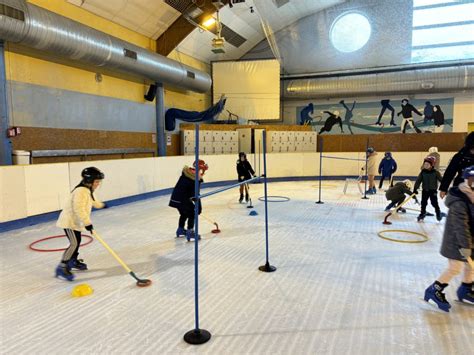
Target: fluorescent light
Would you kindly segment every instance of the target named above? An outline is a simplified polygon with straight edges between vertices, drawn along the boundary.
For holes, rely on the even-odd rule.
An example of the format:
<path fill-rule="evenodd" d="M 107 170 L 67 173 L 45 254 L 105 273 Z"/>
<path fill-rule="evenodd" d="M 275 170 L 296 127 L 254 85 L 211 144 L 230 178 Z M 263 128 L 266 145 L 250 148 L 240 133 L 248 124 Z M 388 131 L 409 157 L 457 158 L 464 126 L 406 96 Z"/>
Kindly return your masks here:
<path fill-rule="evenodd" d="M 208 28 L 215 24 L 216 20 L 212 17 L 211 17 L 207 19 L 201 24 L 205 27 Z"/>

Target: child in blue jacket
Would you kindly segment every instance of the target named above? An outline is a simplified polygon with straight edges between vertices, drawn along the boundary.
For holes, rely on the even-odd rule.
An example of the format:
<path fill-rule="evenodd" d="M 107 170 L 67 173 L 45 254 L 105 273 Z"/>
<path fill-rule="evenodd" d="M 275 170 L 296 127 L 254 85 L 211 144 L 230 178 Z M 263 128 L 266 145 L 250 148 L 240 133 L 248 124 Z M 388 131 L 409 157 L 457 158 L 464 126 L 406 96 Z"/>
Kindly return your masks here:
<path fill-rule="evenodd" d="M 391 152 L 385 152 L 385 154 L 384 158 L 380 162 L 378 171 L 381 176 L 380 182 L 379 185 L 379 189 L 381 189 L 383 185 L 383 182 L 385 178 L 389 180 L 390 182 L 390 187 L 393 187 L 393 183 L 391 180 L 392 174 L 393 174 L 397 171 L 397 166 L 396 162 L 392 157 Z"/>

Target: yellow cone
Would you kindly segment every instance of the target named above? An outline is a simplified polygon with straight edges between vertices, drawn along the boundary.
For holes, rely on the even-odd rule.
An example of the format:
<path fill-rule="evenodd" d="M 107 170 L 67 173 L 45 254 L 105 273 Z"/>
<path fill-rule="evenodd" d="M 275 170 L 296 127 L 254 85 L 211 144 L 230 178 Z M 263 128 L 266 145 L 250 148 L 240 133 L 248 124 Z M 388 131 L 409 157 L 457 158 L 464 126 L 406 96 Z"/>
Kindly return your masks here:
<path fill-rule="evenodd" d="M 87 284 L 79 284 L 73 288 L 72 293 L 71 293 L 73 297 L 81 297 L 89 295 L 93 293 L 93 289 Z"/>

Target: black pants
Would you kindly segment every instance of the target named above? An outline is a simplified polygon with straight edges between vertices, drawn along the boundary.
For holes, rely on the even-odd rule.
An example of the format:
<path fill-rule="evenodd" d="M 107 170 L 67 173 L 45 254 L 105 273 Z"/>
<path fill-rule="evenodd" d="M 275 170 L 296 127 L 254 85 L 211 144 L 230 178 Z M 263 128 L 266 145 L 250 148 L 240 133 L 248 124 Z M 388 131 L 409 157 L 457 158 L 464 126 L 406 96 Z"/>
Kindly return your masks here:
<path fill-rule="evenodd" d="M 322 134 L 324 132 L 330 132 L 332 130 L 333 126 L 334 125 L 327 125 L 325 124 L 320 130 L 318 134 Z"/>
<path fill-rule="evenodd" d="M 397 199 L 391 200 L 391 203 L 386 207 L 389 209 L 390 209 L 396 206 L 397 207 L 402 204 L 405 200 L 405 196 L 402 196 Z"/>
<path fill-rule="evenodd" d="M 79 252 L 78 252 L 81 242 L 81 232 L 79 231 L 74 230 L 70 229 L 64 229 L 66 235 L 70 243 L 69 247 L 66 249 L 63 255 L 61 263 L 67 264 L 71 259 L 77 259 Z"/>
<path fill-rule="evenodd" d="M 424 190 L 422 191 L 421 210 L 421 214 L 426 214 L 426 209 L 428 201 L 428 199 L 430 200 L 431 204 L 434 208 L 436 213 L 440 213 L 440 208 L 438 204 L 437 195 L 437 191 L 435 190 Z"/>
<path fill-rule="evenodd" d="M 395 111 L 393 107 L 389 104 L 385 105 L 383 105 L 377 121 L 376 124 L 379 124 L 381 119 L 382 118 L 384 114 L 387 109 L 391 111 L 391 119 L 390 124 L 395 124 L 394 121 L 394 113 Z"/>
<path fill-rule="evenodd" d="M 179 227 L 184 229 L 187 221 L 187 229 L 193 229 L 194 227 L 194 211 L 191 211 L 187 209 L 178 209 L 179 213 L 180 213 L 179 222 Z"/>
<path fill-rule="evenodd" d="M 380 182 L 379 185 L 379 189 L 381 189 L 383 185 L 384 179 L 387 178 L 390 182 L 390 187 L 393 187 L 393 180 L 392 182 L 391 177 L 387 176 L 389 177 L 381 176 Z"/>

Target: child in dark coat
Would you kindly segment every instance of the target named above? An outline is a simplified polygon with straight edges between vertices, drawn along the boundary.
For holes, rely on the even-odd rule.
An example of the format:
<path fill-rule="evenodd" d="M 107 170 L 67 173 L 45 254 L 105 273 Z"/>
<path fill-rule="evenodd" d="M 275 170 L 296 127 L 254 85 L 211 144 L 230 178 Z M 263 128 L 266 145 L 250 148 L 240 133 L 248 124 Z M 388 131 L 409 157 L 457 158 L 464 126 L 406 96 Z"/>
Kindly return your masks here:
<path fill-rule="evenodd" d="M 239 152 L 239 158 L 236 165 L 238 176 L 238 181 L 241 182 L 248 180 L 255 176 L 255 173 L 251 165 L 248 161 L 245 152 Z M 249 200 L 249 195 L 248 188 L 247 184 L 243 184 L 239 186 L 240 190 L 240 194 L 239 203 L 242 203 L 244 197 L 243 193 L 245 187 L 245 194 L 246 192 L 245 198 L 247 203 Z"/>
<path fill-rule="evenodd" d="M 435 169 L 436 159 L 432 156 L 427 156 L 424 160 L 423 167 L 416 181 L 414 189 L 414 193 L 417 194 L 418 189 L 422 184 L 422 192 L 421 211 L 418 217 L 418 221 L 422 221 L 426 215 L 426 209 L 429 198 L 431 205 L 435 208 L 436 216 L 437 220 L 441 222 L 442 216 L 438 202 L 437 195 L 438 181 L 441 182 L 442 178 L 440 173 Z"/>
<path fill-rule="evenodd" d="M 413 194 L 411 190 L 412 185 L 410 180 L 404 180 L 403 182 L 399 182 L 395 184 L 395 186 L 389 188 L 386 192 L 386 196 L 387 200 L 391 201 L 389 205 L 388 204 L 384 211 L 388 211 L 392 208 L 398 206 L 405 201 L 407 195 L 411 195 Z M 405 213 L 407 211 L 403 208 L 399 208 L 401 212 Z"/>
<path fill-rule="evenodd" d="M 446 199 L 446 205 L 449 209 L 440 253 L 448 259 L 448 268 L 438 277 L 436 281 L 425 290 L 425 301 L 433 300 L 441 310 L 448 312 L 451 306 L 447 300 L 443 291 L 451 280 L 463 271 L 462 282 L 457 291 L 458 301 L 474 304 L 474 292 L 473 288 L 474 274 L 474 266 L 470 263 L 474 257 L 474 208 L 473 204 L 474 200 L 474 166 L 467 167 L 463 174 L 464 182 L 458 186 L 450 189 Z"/>
<path fill-rule="evenodd" d="M 380 162 L 378 171 L 381 176 L 380 182 L 379 185 L 379 189 L 382 189 L 384 179 L 388 179 L 390 182 L 390 187 L 394 186 L 392 180 L 391 182 L 392 174 L 396 173 L 397 167 L 396 161 L 392 158 L 392 156 L 391 152 L 385 152 L 385 154 L 384 158 Z"/>
<path fill-rule="evenodd" d="M 192 167 L 185 166 L 182 171 L 182 173 L 176 185 L 173 190 L 169 204 L 169 206 L 178 209 L 180 215 L 178 228 L 176 232 L 176 237 L 186 236 L 187 240 L 189 241 L 195 237 L 194 227 L 195 207 L 195 202 L 192 200 L 195 196 L 195 162 Z M 208 169 L 208 165 L 203 160 L 199 160 L 198 164 L 199 176 L 199 188 L 203 180 L 202 178 Z M 202 206 L 199 201 L 199 215 L 202 211 Z M 187 231 L 185 227 L 187 221 Z"/>

